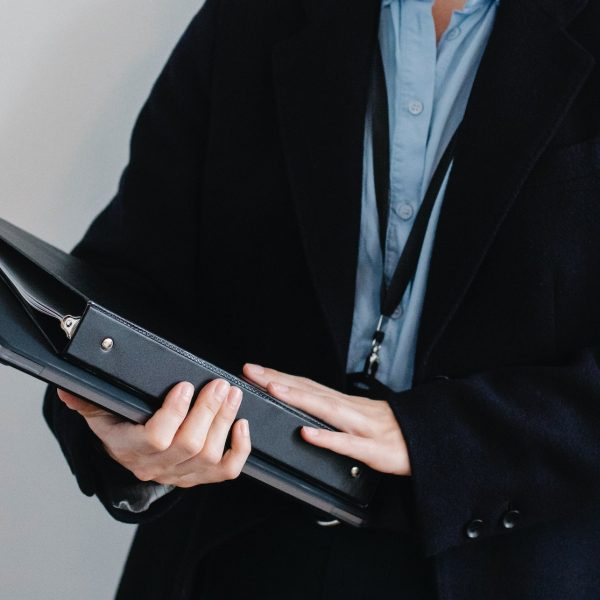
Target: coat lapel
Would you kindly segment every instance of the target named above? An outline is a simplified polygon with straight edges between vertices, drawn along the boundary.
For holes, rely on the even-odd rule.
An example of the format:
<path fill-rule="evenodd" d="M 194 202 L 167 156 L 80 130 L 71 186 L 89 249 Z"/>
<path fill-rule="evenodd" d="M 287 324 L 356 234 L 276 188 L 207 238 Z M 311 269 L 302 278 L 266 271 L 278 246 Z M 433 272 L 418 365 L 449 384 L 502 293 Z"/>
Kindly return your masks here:
<path fill-rule="evenodd" d="M 274 51 L 273 62 L 279 123 L 295 205 L 309 268 L 336 346 L 340 367 L 345 368 L 352 319 L 359 237 L 362 178 L 364 124 L 367 102 L 370 59 L 379 19 L 379 1 L 373 0 L 304 0 L 311 21 L 306 29 L 279 44 Z"/>
<path fill-rule="evenodd" d="M 593 58 L 561 28 L 584 6 L 585 0 L 501 0 L 495 26 L 479 70 L 469 102 L 437 231 L 420 331 L 417 354 L 415 382 L 425 377 L 427 363 L 433 349 L 463 298 L 498 230 L 526 177 L 557 130 L 561 121 L 594 65 Z"/>
<path fill-rule="evenodd" d="M 415 381 L 423 377 L 431 352 L 458 307 L 528 173 L 551 140 L 567 110 L 593 67 L 594 59 L 563 30 L 585 5 L 587 0 L 501 0 L 496 24 L 478 73 L 470 99 L 438 227 L 418 342 Z M 379 17 L 380 0 L 303 0 L 309 21 L 305 29 L 276 46 L 273 56 L 274 78 L 279 123 L 300 230 L 311 275 L 333 338 L 341 370 L 345 365 L 352 323 L 360 223 L 364 122 L 367 102 L 370 63 Z"/>

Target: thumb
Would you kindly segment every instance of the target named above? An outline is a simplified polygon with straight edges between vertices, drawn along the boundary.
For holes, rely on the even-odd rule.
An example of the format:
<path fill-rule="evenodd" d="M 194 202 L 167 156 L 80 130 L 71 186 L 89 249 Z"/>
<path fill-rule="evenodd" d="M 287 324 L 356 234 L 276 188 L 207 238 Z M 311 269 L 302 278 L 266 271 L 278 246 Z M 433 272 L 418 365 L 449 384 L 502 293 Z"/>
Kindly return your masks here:
<path fill-rule="evenodd" d="M 60 400 L 70 409 L 79 412 L 83 417 L 88 418 L 106 416 L 115 417 L 111 413 L 101 408 L 72 394 L 61 389 L 57 389 L 57 394 Z"/>
<path fill-rule="evenodd" d="M 93 432 L 105 445 L 115 430 L 115 425 L 119 428 L 132 425 L 121 418 L 91 403 L 63 390 L 58 389 L 57 394 L 60 400 L 70 409 L 79 413 L 86 421 L 88 425 Z"/>

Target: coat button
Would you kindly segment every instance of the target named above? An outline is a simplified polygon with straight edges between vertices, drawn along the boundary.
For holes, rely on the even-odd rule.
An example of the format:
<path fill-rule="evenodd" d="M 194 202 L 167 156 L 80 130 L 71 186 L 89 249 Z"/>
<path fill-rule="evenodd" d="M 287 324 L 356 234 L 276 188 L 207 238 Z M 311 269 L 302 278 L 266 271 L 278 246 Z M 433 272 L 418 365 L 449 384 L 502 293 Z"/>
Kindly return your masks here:
<path fill-rule="evenodd" d="M 513 529 L 517 524 L 519 520 L 520 516 L 520 512 L 517 510 L 511 510 L 506 512 L 502 518 L 502 526 L 506 529 Z"/>
<path fill-rule="evenodd" d="M 466 535 L 469 539 L 475 539 L 479 538 L 482 532 L 484 525 L 484 521 L 480 519 L 475 519 L 469 523 L 466 527 L 465 531 Z"/>

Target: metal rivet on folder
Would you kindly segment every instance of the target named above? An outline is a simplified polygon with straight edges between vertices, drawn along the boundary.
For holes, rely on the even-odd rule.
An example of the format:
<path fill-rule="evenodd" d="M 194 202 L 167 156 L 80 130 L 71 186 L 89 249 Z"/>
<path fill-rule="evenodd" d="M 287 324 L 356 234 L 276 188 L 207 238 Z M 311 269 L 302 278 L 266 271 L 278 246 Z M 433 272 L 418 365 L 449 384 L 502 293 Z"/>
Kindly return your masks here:
<path fill-rule="evenodd" d="M 104 351 L 109 351 L 113 348 L 114 344 L 113 340 L 110 338 L 106 338 L 102 341 L 101 346 Z"/>
<path fill-rule="evenodd" d="M 358 478 L 360 476 L 361 472 L 360 468 L 357 466 L 353 466 L 355 467 L 352 467 L 350 472 L 352 477 L 354 478 Z"/>

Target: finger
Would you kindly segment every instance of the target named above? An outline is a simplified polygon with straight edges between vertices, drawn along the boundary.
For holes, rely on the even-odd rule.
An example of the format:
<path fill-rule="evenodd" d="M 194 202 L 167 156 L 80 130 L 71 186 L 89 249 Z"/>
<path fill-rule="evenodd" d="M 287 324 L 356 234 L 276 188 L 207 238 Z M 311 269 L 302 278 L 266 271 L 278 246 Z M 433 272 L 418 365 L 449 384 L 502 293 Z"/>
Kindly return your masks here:
<path fill-rule="evenodd" d="M 313 445 L 328 449 L 338 454 L 344 455 L 373 467 L 375 448 L 373 440 L 341 432 L 334 432 L 326 430 L 309 427 L 302 427 L 301 434 L 304 440 Z"/>
<path fill-rule="evenodd" d="M 70 409 L 80 413 L 82 416 L 87 417 L 98 416 L 102 415 L 115 416 L 113 414 L 99 407 L 88 401 L 82 399 L 62 389 L 57 389 L 57 394 L 60 400 Z"/>
<path fill-rule="evenodd" d="M 225 453 L 221 462 L 221 472 L 226 479 L 234 479 L 240 475 L 251 451 L 251 441 L 250 437 L 249 424 L 247 420 L 243 419 L 237 422 L 232 429 L 231 448 Z"/>
<path fill-rule="evenodd" d="M 227 399 L 223 403 L 212 424 L 207 435 L 205 444 L 201 452 L 202 459 L 209 464 L 216 464 L 220 462 L 222 458 L 229 433 L 236 416 L 242 400 L 242 393 L 240 389 L 236 387 L 231 387 Z"/>
<path fill-rule="evenodd" d="M 86 421 L 93 433 L 104 443 L 110 443 L 111 436 L 117 429 L 119 435 L 123 434 L 125 429 L 133 430 L 142 426 L 131 424 L 122 418 L 72 394 L 58 388 L 57 393 L 60 400 L 64 402 L 67 407 L 72 410 L 79 413 Z"/>
<path fill-rule="evenodd" d="M 343 395 L 343 394 L 307 378 L 283 373 L 274 369 L 266 368 L 259 365 L 255 365 L 248 363 L 243 366 L 243 374 L 251 381 L 258 384 L 265 389 L 270 382 L 278 383 L 301 389 L 311 390 L 319 393 L 338 394 Z"/>
<path fill-rule="evenodd" d="M 162 458 L 164 464 L 176 465 L 186 461 L 200 453 L 204 446 L 208 432 L 216 416 L 219 412 L 229 392 L 230 386 L 226 380 L 218 379 L 211 382 L 202 388 L 192 408 L 178 430 L 171 446 Z"/>
<path fill-rule="evenodd" d="M 133 439 L 132 443 L 138 446 L 139 451 L 148 454 L 163 452 L 169 448 L 175 435 L 188 413 L 195 387 L 189 382 L 180 382 L 172 388 L 165 398 L 163 404 L 138 432 L 137 439 Z"/>
<path fill-rule="evenodd" d="M 267 388 L 269 393 L 286 403 L 312 415 L 330 425 L 338 429 L 348 432 L 359 432 L 365 418 L 352 405 L 343 398 L 335 396 L 324 395 L 278 384 L 270 383 Z"/>
<path fill-rule="evenodd" d="M 234 479 L 239 476 L 251 451 L 251 442 L 248 421 L 240 419 L 232 428 L 231 445 L 218 464 L 213 466 L 207 466 L 200 454 L 180 465 L 175 476 L 178 485 L 182 487 L 191 487 L 199 484 L 214 483 Z"/>

